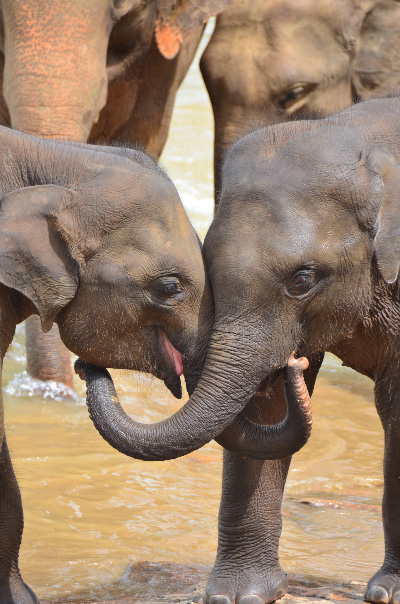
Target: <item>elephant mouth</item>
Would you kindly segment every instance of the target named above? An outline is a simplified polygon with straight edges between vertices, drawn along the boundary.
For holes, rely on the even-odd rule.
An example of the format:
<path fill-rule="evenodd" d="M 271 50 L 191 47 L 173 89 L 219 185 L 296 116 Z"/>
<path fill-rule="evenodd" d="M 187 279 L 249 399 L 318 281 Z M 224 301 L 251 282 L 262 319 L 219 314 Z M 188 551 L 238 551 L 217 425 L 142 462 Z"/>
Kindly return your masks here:
<path fill-rule="evenodd" d="M 256 390 L 256 394 L 260 394 L 264 393 L 269 390 L 270 386 L 271 388 L 273 378 L 270 376 L 266 376 L 260 383 Z"/>
<path fill-rule="evenodd" d="M 261 381 L 256 390 L 255 394 L 264 394 L 268 392 L 273 385 L 276 380 L 283 370 L 281 369 L 276 371 L 272 374 L 268 375 Z"/>
<path fill-rule="evenodd" d="M 284 369 L 290 362 L 290 358 L 294 357 L 295 354 L 297 358 L 303 357 L 307 357 L 309 355 L 302 349 L 296 349 L 289 358 L 285 364 L 286 365 L 276 369 L 271 373 L 269 374 L 263 379 L 261 381 L 256 389 L 255 394 L 261 395 L 261 394 L 265 395 L 271 389 L 278 377 L 282 375 Z"/>
<path fill-rule="evenodd" d="M 180 399 L 182 398 L 182 387 L 180 378 L 183 373 L 183 363 L 181 354 L 172 344 L 164 332 L 160 330 L 159 335 L 160 346 L 163 356 L 167 363 L 167 365 L 170 370 L 167 376 L 163 380 L 165 385 L 175 397 L 175 398 Z"/>

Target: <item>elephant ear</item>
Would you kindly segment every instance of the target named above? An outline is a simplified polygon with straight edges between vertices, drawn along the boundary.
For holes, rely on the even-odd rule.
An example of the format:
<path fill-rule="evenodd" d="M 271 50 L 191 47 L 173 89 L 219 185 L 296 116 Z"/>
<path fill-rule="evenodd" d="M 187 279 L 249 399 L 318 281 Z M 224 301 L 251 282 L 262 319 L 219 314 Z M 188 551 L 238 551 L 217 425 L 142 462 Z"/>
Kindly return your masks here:
<path fill-rule="evenodd" d="M 5 195 L 0 201 L 0 282 L 6 286 L 14 289 L 21 293 L 33 303 L 40 317 L 43 331 L 50 329 L 57 314 L 75 295 L 78 285 L 78 272 L 75 252 L 69 235 L 67 206 L 71 204 L 73 193 L 67 189 L 51 185 L 42 185 L 15 190 Z"/>
<path fill-rule="evenodd" d="M 387 283 L 394 283 L 397 279 L 400 266 L 400 166 L 392 154 L 386 148 L 375 146 L 369 150 L 366 160 L 368 166 L 378 178 L 378 188 L 381 198 L 378 214 L 375 226 L 376 232 L 374 243 L 374 250 L 379 271 Z"/>
<path fill-rule="evenodd" d="M 218 14 L 233 1 L 231 0 L 205 0 L 201 2 L 197 0 L 160 0 L 158 4 L 155 34 L 156 41 L 158 49 L 163 56 L 168 59 L 173 59 L 178 53 L 184 37 L 197 27 L 205 24 L 209 18 Z"/>
<path fill-rule="evenodd" d="M 352 68 L 352 81 L 353 87 L 358 97 L 363 100 L 380 96 L 385 96 L 391 93 L 399 87 L 400 81 L 400 2 L 393 0 L 381 0 L 373 2 L 363 21 L 357 45 L 357 49 Z"/>

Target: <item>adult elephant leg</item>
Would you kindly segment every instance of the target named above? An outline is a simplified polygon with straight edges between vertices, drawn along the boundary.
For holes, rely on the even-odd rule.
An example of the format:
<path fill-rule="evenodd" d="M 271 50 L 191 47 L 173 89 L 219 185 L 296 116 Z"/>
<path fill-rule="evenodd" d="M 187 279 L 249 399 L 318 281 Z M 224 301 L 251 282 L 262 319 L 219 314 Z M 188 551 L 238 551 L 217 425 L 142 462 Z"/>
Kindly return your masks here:
<path fill-rule="evenodd" d="M 242 604 L 262 604 L 271 602 L 284 595 L 287 589 L 287 576 L 280 566 L 278 550 L 282 527 L 281 506 L 284 487 L 290 463 L 291 457 L 278 460 L 261 461 L 243 457 L 224 450 L 222 498 L 219 515 L 217 557 L 206 588 L 206 600 L 208 604 L 227 604 L 236 602 Z M 283 380 L 279 378 L 268 395 L 260 394 L 255 395 L 246 410 L 246 414 L 255 421 L 266 424 L 274 424 L 282 420 L 286 412 L 286 408 Z M 304 377 L 311 396 L 322 358 L 310 359 L 309 369 L 305 371 Z"/>
<path fill-rule="evenodd" d="M 5 437 L 4 435 L 0 455 L 0 541 L 1 545 L 0 558 L 0 604 L 40 604 L 33 591 L 22 581 L 18 565 L 18 559 L 23 529 L 23 517 L 21 497 L 17 481 L 13 469 Z"/>
<path fill-rule="evenodd" d="M 33 377 L 45 381 L 52 380 L 63 383 L 72 389 L 73 385 L 73 375 L 70 351 L 65 347 L 60 338 L 58 328 L 55 324 L 48 333 L 44 333 L 42 330 L 39 316 L 33 315 L 25 321 L 26 337 L 27 371 Z"/>
<path fill-rule="evenodd" d="M 199 26 L 185 36 L 178 54 L 174 59 L 167 59 L 159 52 L 155 39 L 144 57 L 133 65 L 122 78 L 117 79 L 109 84 L 107 103 L 100 113 L 99 120 L 92 127 L 89 142 L 93 143 L 116 140 L 129 141 L 133 144 L 143 146 L 148 154 L 157 159 L 161 154 L 167 139 L 175 101 L 176 94 L 192 62 L 205 26 Z"/>
<path fill-rule="evenodd" d="M 400 388 L 399 367 L 397 361 L 391 369 L 391 376 L 386 373 L 384 377 L 376 382 L 375 391 L 377 409 L 384 428 L 385 438 L 384 471 L 384 490 L 382 508 L 385 543 L 385 557 L 382 567 L 370 580 L 367 586 L 365 597 L 366 601 L 386 604 L 391 603 L 398 604 L 400 600 L 400 480 L 399 476 L 400 460 Z"/>

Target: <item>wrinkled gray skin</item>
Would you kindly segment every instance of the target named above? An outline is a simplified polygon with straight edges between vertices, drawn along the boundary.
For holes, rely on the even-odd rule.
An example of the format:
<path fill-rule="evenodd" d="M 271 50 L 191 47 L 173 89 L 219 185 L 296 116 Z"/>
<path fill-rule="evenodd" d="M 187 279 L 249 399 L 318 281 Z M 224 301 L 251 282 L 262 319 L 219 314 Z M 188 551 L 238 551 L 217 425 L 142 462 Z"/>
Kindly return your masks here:
<path fill-rule="evenodd" d="M 57 143 L 28 136 L 0 127 L 0 346 L 2 359 L 14 335 L 15 325 L 33 313 L 39 315 L 44 331 L 57 322 L 64 345 L 87 361 L 103 366 L 136 369 L 150 372 L 164 381 L 176 396 L 180 396 L 180 380 L 171 350 L 174 345 L 182 354 L 183 368 L 188 377 L 198 374 L 199 357 L 207 340 L 213 309 L 209 287 L 206 280 L 199 241 L 188 220 L 177 193 L 169 178 L 144 154 L 126 149 Z M 30 604 L 38 601 L 22 581 L 18 568 L 18 555 L 23 525 L 21 500 L 4 435 L 3 407 L 0 396 L 0 544 L 0 604 Z M 182 430 L 187 429 L 183 415 Z"/>
<path fill-rule="evenodd" d="M 357 99 L 365 100 L 374 96 L 383 96 L 400 85 L 400 4 L 394 0 L 271 0 L 235 0 L 217 17 L 215 31 L 201 59 L 201 70 L 212 104 L 215 122 L 214 166 L 215 174 L 216 202 L 221 188 L 221 172 L 223 160 L 231 145 L 250 131 L 276 123 L 297 119 L 323 118 L 349 106 Z"/>
<path fill-rule="evenodd" d="M 370 579 L 365 599 L 378 603 L 400 602 L 400 337 L 400 291 L 398 277 L 400 256 L 400 98 L 365 101 L 333 117 L 318 121 L 302 121 L 276 125 L 250 134 L 234 145 L 223 168 L 221 200 L 204 244 L 203 252 L 215 302 L 215 318 L 235 360 L 231 379 L 236 382 L 242 362 L 248 369 L 247 379 L 255 392 L 262 377 L 272 381 L 293 351 L 310 359 L 310 368 L 304 375 L 311 391 L 325 350 L 334 353 L 347 365 L 374 380 L 377 410 L 385 432 L 383 523 L 385 538 L 385 558 L 382 568 Z M 222 500 L 219 517 L 219 541 L 217 558 L 207 586 L 207 601 L 211 604 L 259 604 L 280 598 L 287 590 L 287 579 L 279 564 L 278 545 L 281 532 L 281 501 L 290 458 L 274 461 L 258 461 L 225 451 Z M 280 374 L 269 392 L 254 395 L 245 413 L 269 424 L 285 414 Z"/>

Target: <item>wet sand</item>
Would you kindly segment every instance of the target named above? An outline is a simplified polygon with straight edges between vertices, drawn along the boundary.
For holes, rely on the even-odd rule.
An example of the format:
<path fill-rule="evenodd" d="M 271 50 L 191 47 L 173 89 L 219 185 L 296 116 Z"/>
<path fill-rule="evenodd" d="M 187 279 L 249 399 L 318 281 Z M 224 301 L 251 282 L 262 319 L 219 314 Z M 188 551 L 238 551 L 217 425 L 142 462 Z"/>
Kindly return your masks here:
<path fill-rule="evenodd" d="M 119 581 L 132 585 L 132 593 L 130 597 L 102 600 L 83 599 L 69 600 L 70 604 L 126 604 L 203 604 L 203 596 L 207 578 L 210 568 L 203 565 L 189 566 L 180 564 L 143 562 L 132 566 Z M 337 585 L 311 579 L 294 576 L 289 576 L 289 592 L 277 602 L 284 604 L 315 604 L 345 602 L 351 604 L 362 601 L 366 583 L 354 581 L 346 585 Z M 63 600 L 53 600 L 48 602 L 44 600 L 41 604 L 62 604 Z"/>

